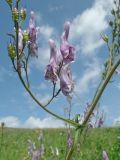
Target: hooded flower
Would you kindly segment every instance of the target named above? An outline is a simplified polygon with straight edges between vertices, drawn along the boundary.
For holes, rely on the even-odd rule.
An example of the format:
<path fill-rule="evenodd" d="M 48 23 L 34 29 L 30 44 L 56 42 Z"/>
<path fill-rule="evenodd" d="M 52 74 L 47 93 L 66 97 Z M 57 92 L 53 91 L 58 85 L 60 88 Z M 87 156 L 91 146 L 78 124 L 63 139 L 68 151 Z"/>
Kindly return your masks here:
<path fill-rule="evenodd" d="M 102 157 L 103 155 L 103 160 L 109 160 L 108 156 L 106 152 L 107 151 L 103 151 Z"/>
<path fill-rule="evenodd" d="M 49 41 L 50 49 L 50 63 L 52 63 L 54 61 L 58 67 L 60 65 L 63 59 L 61 54 L 60 51 L 57 50 L 56 45 L 54 41 L 55 40 L 50 39 Z"/>
<path fill-rule="evenodd" d="M 70 130 L 68 130 L 67 133 L 67 144 L 69 148 L 72 146 L 72 142 Z"/>
<path fill-rule="evenodd" d="M 120 70 L 116 69 L 115 73 L 118 75 L 120 75 Z"/>
<path fill-rule="evenodd" d="M 45 78 L 47 80 L 51 80 L 52 82 L 56 82 L 57 80 L 57 71 L 56 64 L 52 63 L 52 64 L 47 65 L 46 69 Z"/>
<path fill-rule="evenodd" d="M 70 22 L 65 22 L 64 27 L 64 31 L 61 37 L 61 43 L 60 50 L 57 50 L 55 42 L 51 39 L 49 40 L 50 50 L 50 59 L 49 63 L 46 68 L 45 79 L 47 80 L 51 80 L 52 82 L 56 82 L 58 79 L 59 77 L 60 82 L 60 86 L 61 90 L 65 96 L 69 96 L 69 94 L 73 91 L 74 85 L 73 80 L 72 82 L 72 77 L 71 72 L 69 66 L 70 63 L 74 61 L 75 53 L 75 48 L 71 45 L 68 43 L 68 39 L 70 24 Z"/>
<path fill-rule="evenodd" d="M 33 150 L 32 156 L 32 160 L 39 160 L 41 155 L 40 150 L 35 150 L 34 152 Z"/>
<path fill-rule="evenodd" d="M 20 53 L 22 51 L 23 47 L 23 33 L 21 29 L 22 28 L 19 28 L 18 39 L 18 46 Z"/>
<path fill-rule="evenodd" d="M 61 43 L 60 50 L 63 57 L 64 63 L 66 64 L 74 61 L 75 57 L 75 48 L 71 45 L 68 43 L 68 39 L 70 26 L 70 22 L 66 21 L 68 22 L 65 22 L 64 27 L 64 31 L 61 37 Z"/>
<path fill-rule="evenodd" d="M 41 156 L 41 152 L 40 149 L 36 149 L 36 147 L 34 143 L 30 140 L 28 140 L 28 153 L 31 157 L 32 160 L 39 160 Z"/>
<path fill-rule="evenodd" d="M 68 65 L 64 65 L 66 66 L 63 66 L 60 73 L 60 78 L 59 76 L 60 80 L 60 87 L 64 95 L 67 96 L 73 91 L 74 85 L 73 80 L 72 82 L 72 77 L 70 69 Z"/>
<path fill-rule="evenodd" d="M 100 117 L 98 121 L 98 126 L 99 128 L 102 127 L 102 126 L 104 122 L 103 117 Z"/>
<path fill-rule="evenodd" d="M 47 66 L 45 75 L 45 79 L 47 80 L 51 80 L 53 82 L 57 81 L 58 77 L 57 73 L 58 73 L 60 63 L 62 62 L 62 57 L 60 53 L 61 52 L 58 52 L 54 41 L 51 39 L 49 40 L 50 50 L 50 60 L 48 65 Z"/>
<path fill-rule="evenodd" d="M 37 56 L 37 52 L 38 48 L 37 44 L 36 40 L 37 42 L 37 36 L 39 31 L 39 27 L 36 27 L 35 22 L 35 15 L 33 11 L 31 11 L 29 25 L 28 31 L 29 39 L 29 46 L 30 54 L 33 56 Z"/>

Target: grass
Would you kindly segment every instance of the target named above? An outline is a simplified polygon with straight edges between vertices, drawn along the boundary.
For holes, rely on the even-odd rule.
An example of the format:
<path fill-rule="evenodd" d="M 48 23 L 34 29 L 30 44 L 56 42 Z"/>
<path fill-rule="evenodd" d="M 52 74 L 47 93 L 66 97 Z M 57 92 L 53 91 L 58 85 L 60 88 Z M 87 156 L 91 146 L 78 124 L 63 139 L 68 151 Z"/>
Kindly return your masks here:
<path fill-rule="evenodd" d="M 107 151 L 110 160 L 120 160 L 120 128 L 100 128 L 96 129 L 92 129 L 87 132 L 86 136 L 82 137 L 80 141 L 80 138 L 78 142 L 78 146 L 75 150 L 72 160 L 102 160 L 102 151 L 105 150 Z M 3 133 L 3 140 L 1 144 L 1 128 L 0 131 L 0 160 L 29 160 L 31 159 L 26 157 L 28 157 L 28 147 L 27 140 L 30 139 L 36 143 L 36 147 L 40 145 L 40 142 L 38 141 L 38 137 L 41 130 L 39 129 L 18 129 L 4 128 Z M 43 130 L 44 138 L 43 142 L 45 146 L 45 158 L 42 159 L 44 160 L 62 160 L 66 159 L 64 158 L 66 154 L 67 149 L 66 142 L 66 130 L 64 129 L 45 129 Z M 55 149 L 57 146 L 60 154 L 58 159 L 58 157 L 52 157 L 51 154 L 50 150 L 50 146 L 51 146 Z M 74 131 L 75 130 L 72 130 L 72 136 Z"/>

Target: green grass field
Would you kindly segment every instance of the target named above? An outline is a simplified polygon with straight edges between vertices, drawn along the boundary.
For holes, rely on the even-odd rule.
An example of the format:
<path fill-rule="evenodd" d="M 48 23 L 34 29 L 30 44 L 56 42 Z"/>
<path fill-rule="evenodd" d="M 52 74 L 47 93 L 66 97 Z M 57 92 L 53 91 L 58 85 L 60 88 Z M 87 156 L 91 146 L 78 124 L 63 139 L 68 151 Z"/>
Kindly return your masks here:
<path fill-rule="evenodd" d="M 75 150 L 72 160 L 102 160 L 102 151 L 105 150 L 107 151 L 110 160 L 120 160 L 120 128 L 101 128 L 97 129 L 92 129 L 88 131 L 85 137 L 82 137 L 81 142 L 79 139 L 78 146 Z M 0 132 L 0 160 L 31 160 L 28 156 L 28 145 L 27 140 L 30 139 L 35 142 L 37 146 L 41 145 L 39 139 L 38 141 L 39 132 L 40 134 L 40 129 L 16 129 L 4 128 L 3 133 L 3 140 L 1 143 L 1 129 Z M 41 160 L 63 160 L 66 158 L 64 158 L 66 154 L 67 149 L 66 142 L 66 130 L 64 129 L 44 129 L 43 132 L 44 137 L 43 142 L 45 146 L 45 157 Z M 54 150 L 57 146 L 59 150 L 59 157 L 53 156 L 52 155 L 50 150 L 50 146 L 52 146 Z M 72 130 L 72 136 L 74 131 L 75 130 Z M 81 146 L 79 144 L 80 142 Z"/>

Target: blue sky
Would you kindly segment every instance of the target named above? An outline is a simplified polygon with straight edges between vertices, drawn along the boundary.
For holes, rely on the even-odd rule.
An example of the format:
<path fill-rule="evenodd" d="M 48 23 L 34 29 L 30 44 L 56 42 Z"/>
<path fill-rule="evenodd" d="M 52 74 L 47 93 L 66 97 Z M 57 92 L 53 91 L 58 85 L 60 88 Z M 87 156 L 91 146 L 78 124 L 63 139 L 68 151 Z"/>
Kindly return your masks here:
<path fill-rule="evenodd" d="M 59 48 L 60 36 L 63 30 L 63 25 L 66 20 L 69 20 L 71 23 L 71 27 L 70 31 L 69 40 L 76 48 L 76 61 L 71 65 L 74 79 L 76 85 L 75 90 L 73 95 L 72 106 L 72 116 L 76 113 L 82 113 L 87 102 L 90 102 L 100 78 L 101 72 L 103 67 L 103 63 L 108 53 L 107 48 L 101 39 L 101 34 L 108 33 L 108 26 L 107 22 L 109 18 L 110 10 L 112 6 L 112 0 L 80 0 L 82 1 L 76 0 L 53 0 L 49 1 L 45 0 L 36 0 L 35 2 L 32 0 L 25 1 L 21 0 L 21 6 L 26 7 L 28 17 L 26 22 L 23 27 L 24 30 L 28 26 L 29 14 L 32 9 L 36 14 L 36 21 L 41 31 L 39 39 L 39 55 L 38 59 L 32 59 L 30 65 L 30 72 L 29 74 L 33 90 L 39 99 L 40 98 L 43 102 L 48 99 L 52 90 L 51 83 L 44 81 L 44 73 L 45 67 L 49 60 L 49 49 L 48 42 L 49 38 L 54 38 Z M 7 126 L 18 127 L 31 127 L 62 126 L 62 123 L 54 120 L 51 116 L 46 113 L 35 104 L 25 91 L 12 67 L 11 63 L 8 57 L 6 47 L 9 42 L 9 38 L 6 33 L 13 31 L 13 25 L 11 24 L 11 20 L 9 8 L 5 2 L 6 1 L 0 1 L 0 18 L 1 22 L 0 39 L 0 98 L 0 121 L 5 121 Z M 114 83 L 109 84 L 100 102 L 100 111 L 104 110 L 106 116 L 105 121 L 105 125 L 112 125 L 116 120 L 120 119 L 120 100 L 119 102 L 120 94 L 120 76 L 114 76 Z M 53 111 L 62 115 L 64 114 L 64 108 L 68 107 L 68 103 L 65 98 L 62 94 L 47 107 L 53 110 Z"/>

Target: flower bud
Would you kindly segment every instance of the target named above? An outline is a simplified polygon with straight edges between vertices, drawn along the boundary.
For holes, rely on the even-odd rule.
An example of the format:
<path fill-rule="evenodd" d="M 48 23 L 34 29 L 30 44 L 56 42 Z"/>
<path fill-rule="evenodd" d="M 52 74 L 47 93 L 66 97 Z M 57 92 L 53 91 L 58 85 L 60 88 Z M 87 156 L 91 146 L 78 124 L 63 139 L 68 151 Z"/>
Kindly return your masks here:
<path fill-rule="evenodd" d="M 102 75 L 102 79 L 105 80 L 107 72 L 105 71 L 103 71 Z"/>
<path fill-rule="evenodd" d="M 10 5 L 12 5 L 12 0 L 7 0 L 7 3 Z"/>
<path fill-rule="evenodd" d="M 10 43 L 8 46 L 8 52 L 9 56 L 12 60 L 16 57 L 15 46 L 14 45 Z"/>
<path fill-rule="evenodd" d="M 107 68 L 108 66 L 109 60 L 108 60 L 104 63 L 104 67 Z"/>
<path fill-rule="evenodd" d="M 17 9 L 18 8 L 14 8 L 12 11 L 12 17 L 13 21 L 17 21 L 18 23 L 19 17 L 19 13 Z"/>
<path fill-rule="evenodd" d="M 102 38 L 107 44 L 109 39 L 108 37 L 109 36 L 106 35 L 102 36 Z"/>
<path fill-rule="evenodd" d="M 109 21 L 109 25 L 112 27 L 113 26 L 113 22 L 111 21 Z"/>
<path fill-rule="evenodd" d="M 112 34 L 115 38 L 118 34 L 118 33 L 115 29 L 112 31 Z"/>
<path fill-rule="evenodd" d="M 20 12 L 20 16 L 24 21 L 26 18 L 26 9 L 24 8 L 22 8 Z"/>
<path fill-rule="evenodd" d="M 25 45 L 27 41 L 28 43 L 29 37 L 27 31 L 24 31 L 23 34 L 23 42 Z"/>
<path fill-rule="evenodd" d="M 111 14 L 114 15 L 115 15 L 115 11 L 116 10 L 112 9 Z"/>
<path fill-rule="evenodd" d="M 119 47 L 119 43 L 116 41 L 115 40 L 113 44 L 114 46 L 115 47 Z"/>
<path fill-rule="evenodd" d="M 116 24 L 119 28 L 120 26 L 120 20 L 119 18 L 116 22 Z"/>

